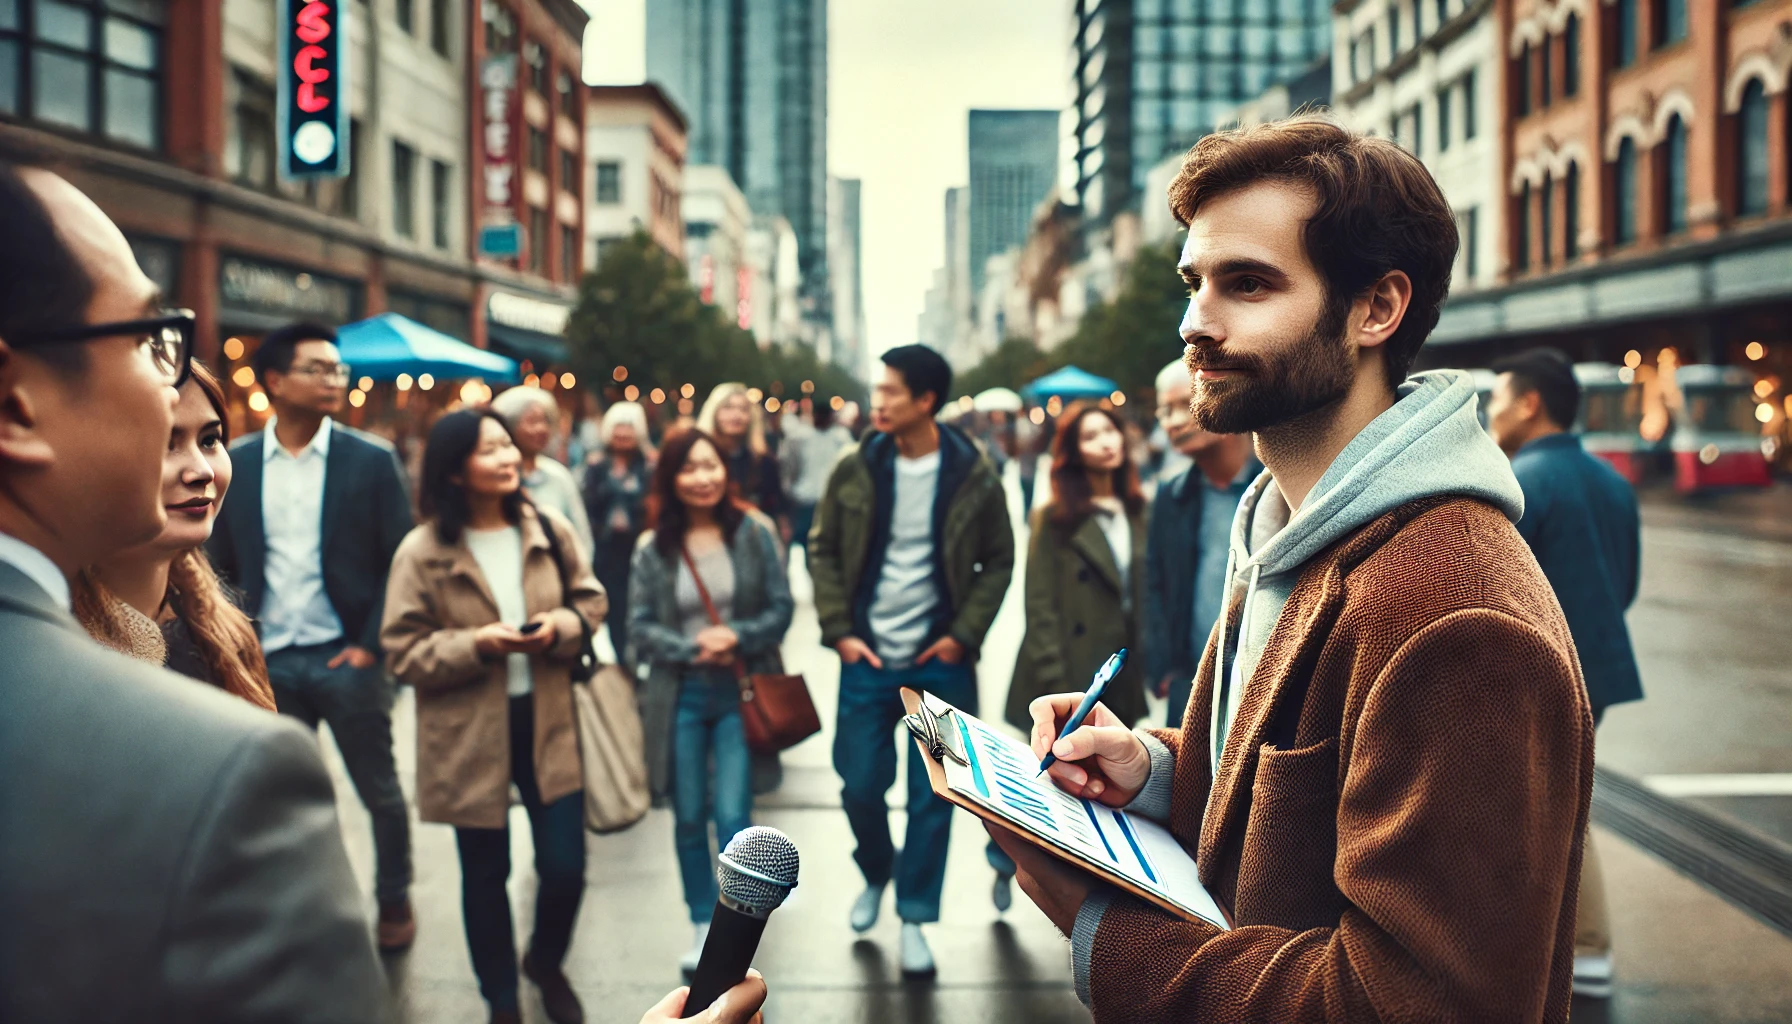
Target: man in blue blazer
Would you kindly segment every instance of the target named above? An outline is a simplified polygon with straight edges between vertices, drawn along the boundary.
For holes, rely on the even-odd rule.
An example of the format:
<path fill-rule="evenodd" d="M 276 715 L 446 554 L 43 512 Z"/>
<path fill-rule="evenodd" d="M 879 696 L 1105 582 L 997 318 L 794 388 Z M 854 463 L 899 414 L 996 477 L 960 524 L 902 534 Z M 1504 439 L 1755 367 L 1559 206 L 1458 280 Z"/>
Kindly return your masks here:
<path fill-rule="evenodd" d="M 415 923 L 408 897 L 411 874 L 408 813 L 393 761 L 390 712 L 395 691 L 377 652 L 387 574 L 395 550 L 413 525 L 412 507 L 392 445 L 332 421 L 345 397 L 349 374 L 329 328 L 297 323 L 272 332 L 261 341 L 252 362 L 275 413 L 264 429 L 231 445 L 235 476 L 230 497 L 221 510 L 208 548 L 219 571 L 243 591 L 247 610 L 257 618 L 278 709 L 312 727 L 327 720 L 360 798 L 372 816 L 377 853 L 376 896 L 380 907 L 379 944 L 385 951 L 406 948 L 414 939 Z"/>
<path fill-rule="evenodd" d="M 1624 615 L 1638 593 L 1641 525 L 1633 487 L 1610 465 L 1585 451 L 1573 429 L 1581 395 L 1569 359 L 1554 349 L 1537 349 L 1497 362 L 1493 368 L 1499 375 L 1488 401 L 1489 431 L 1509 456 L 1524 494 L 1524 513 L 1516 528 L 1530 546 L 1561 605 L 1579 656 L 1595 724 L 1610 705 L 1639 699 L 1644 695 Z M 1574 992 L 1602 998 L 1611 994 L 1612 962 L 1605 896 L 1595 845 L 1588 839 L 1583 859 L 1576 944 Z"/>

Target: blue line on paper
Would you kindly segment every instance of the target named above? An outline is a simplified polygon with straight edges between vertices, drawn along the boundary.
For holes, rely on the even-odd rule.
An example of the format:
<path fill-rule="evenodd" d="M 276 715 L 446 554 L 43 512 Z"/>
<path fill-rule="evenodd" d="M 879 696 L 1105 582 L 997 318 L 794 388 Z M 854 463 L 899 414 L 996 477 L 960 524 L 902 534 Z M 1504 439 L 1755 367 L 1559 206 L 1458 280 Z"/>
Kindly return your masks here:
<path fill-rule="evenodd" d="M 981 795 L 987 799 L 990 795 L 990 791 L 984 777 L 975 746 L 972 742 L 968 729 L 961 717 L 953 715 L 961 734 L 961 739 L 972 769 L 974 782 Z"/>
<path fill-rule="evenodd" d="M 1090 822 L 1094 825 L 1096 833 L 1100 839 L 1110 859 L 1117 862 L 1118 859 L 1112 846 L 1101 827 L 1095 813 L 1094 808 L 1090 801 L 1085 799 L 1080 801 L 1089 817 Z"/>
<path fill-rule="evenodd" d="M 1132 850 L 1149 879 L 1155 884 L 1159 881 L 1152 867 L 1139 844 L 1127 819 L 1123 812 L 1113 812 L 1115 819 L 1119 825 Z"/>

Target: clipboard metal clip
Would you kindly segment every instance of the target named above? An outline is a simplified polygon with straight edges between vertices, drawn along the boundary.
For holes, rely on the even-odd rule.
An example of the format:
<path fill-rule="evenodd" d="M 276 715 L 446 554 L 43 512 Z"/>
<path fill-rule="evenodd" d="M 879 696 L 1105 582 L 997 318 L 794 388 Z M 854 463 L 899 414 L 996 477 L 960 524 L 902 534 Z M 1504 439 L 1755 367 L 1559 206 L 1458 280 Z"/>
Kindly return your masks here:
<path fill-rule="evenodd" d="M 953 717 L 955 712 L 953 708 L 929 694 L 922 692 L 920 708 L 916 713 L 905 716 L 904 721 L 908 729 L 922 744 L 933 759 L 942 763 L 949 758 L 962 766 L 969 767 L 969 760 L 963 748 L 963 742 Z"/>

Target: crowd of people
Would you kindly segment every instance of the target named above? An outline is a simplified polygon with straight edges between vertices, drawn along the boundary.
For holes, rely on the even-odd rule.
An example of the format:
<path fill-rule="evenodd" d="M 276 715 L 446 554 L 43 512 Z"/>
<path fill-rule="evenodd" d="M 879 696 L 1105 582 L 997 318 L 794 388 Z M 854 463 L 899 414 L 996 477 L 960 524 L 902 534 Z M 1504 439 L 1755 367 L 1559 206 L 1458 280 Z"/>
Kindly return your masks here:
<path fill-rule="evenodd" d="M 778 671 L 794 610 L 788 560 L 801 547 L 824 643 L 841 664 L 832 754 L 865 888 L 844 912 L 854 932 L 871 930 L 893 882 L 904 974 L 931 976 L 953 808 L 932 793 L 920 750 L 899 732 L 906 686 L 977 712 L 979 654 L 1010 589 L 1023 533 L 1025 632 L 1001 717 L 1060 758 L 1052 774 L 1070 792 L 1162 820 L 1200 859 L 1203 879 L 1250 931 L 1228 938 L 1079 877 L 998 828 L 986 848 L 1000 911 L 1017 883 L 1071 939 L 1078 995 L 1103 1019 L 1376 1014 L 1368 1001 L 1459 1019 L 1564 1019 L 1569 983 L 1610 990 L 1609 943 L 1586 826 L 1593 725 L 1605 705 L 1642 696 L 1622 613 L 1636 593 L 1636 504 L 1626 485 L 1574 441 L 1575 378 L 1560 355 L 1534 352 L 1502 366 L 1484 429 L 1466 376 L 1407 373 L 1447 288 L 1448 270 L 1454 226 L 1422 167 L 1389 147 L 1311 120 L 1196 148 L 1170 196 L 1189 232 L 1187 356 L 1158 375 L 1158 425 L 1175 458 L 1147 482 L 1124 413 L 1107 403 L 1072 403 L 1027 445 L 989 444 L 939 418 L 953 375 L 939 352 L 914 344 L 885 352 L 858 435 L 823 401 L 800 401 L 776 428 L 744 384 L 725 384 L 657 437 L 641 405 L 613 402 L 591 428 L 564 429 L 552 395 L 523 386 L 434 422 L 413 487 L 390 446 L 337 421 L 350 373 L 328 327 L 296 323 L 265 336 L 253 364 L 273 413 L 261 430 L 231 443 L 218 379 L 193 356 L 193 315 L 164 309 L 115 226 L 80 192 L 47 171 L 0 168 L 0 640 L 10 655 L 0 696 L 0 899 L 0 1017 L 119 1020 L 152 1003 L 191 1019 L 378 1019 L 387 991 L 376 956 L 415 942 L 409 813 L 392 752 L 395 686 L 415 691 L 417 817 L 455 828 L 467 952 L 493 1021 L 518 1021 L 520 978 L 532 982 L 554 1022 L 585 1019 L 564 968 L 585 884 L 584 786 L 572 688 L 595 636 L 636 676 L 650 796 L 670 809 L 696 968 L 717 896 L 716 857 L 781 780 L 777 755 L 750 746 L 742 720 L 742 678 Z M 312 732 L 327 722 L 374 829 L 376 916 L 364 921 Z M 507 894 L 512 802 L 529 820 L 538 885 L 532 936 L 519 952 Z M 1417 211 L 1356 248 L 1309 258 L 1306 240 L 1396 200 Z M 1095 670 L 1120 648 L 1131 654 L 1086 728 L 1059 740 L 1056 731 Z M 900 745 L 908 748 L 906 834 L 898 848 L 886 812 Z M 748 1020 L 766 993 L 756 975 L 728 995 L 717 1020 Z M 1150 692 L 1169 702 L 1163 726 L 1141 729 Z M 1003 462 L 1013 459 L 1023 504 L 1011 509 Z M 643 1020 L 680 1016 L 678 992 Z M 1030 494 L 1044 453 L 1047 493 Z"/>

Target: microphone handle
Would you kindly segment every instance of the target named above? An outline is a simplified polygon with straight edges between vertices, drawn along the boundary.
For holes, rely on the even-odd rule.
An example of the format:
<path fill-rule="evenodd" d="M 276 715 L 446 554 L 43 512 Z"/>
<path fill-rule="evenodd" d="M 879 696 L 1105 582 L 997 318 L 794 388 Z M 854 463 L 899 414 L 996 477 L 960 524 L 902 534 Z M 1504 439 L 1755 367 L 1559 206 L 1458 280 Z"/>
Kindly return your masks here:
<path fill-rule="evenodd" d="M 693 1018 L 706 1011 L 717 998 L 743 980 L 755 954 L 766 924 L 766 918 L 749 916 L 718 901 L 713 914 L 711 925 L 698 966 L 693 976 L 682 1019 Z"/>

